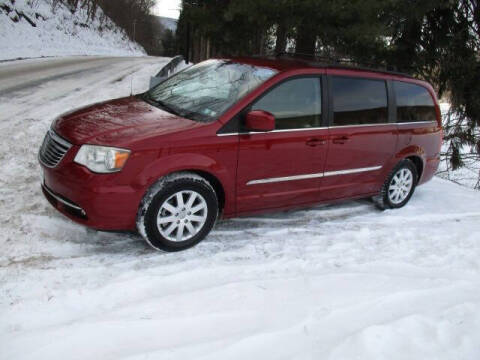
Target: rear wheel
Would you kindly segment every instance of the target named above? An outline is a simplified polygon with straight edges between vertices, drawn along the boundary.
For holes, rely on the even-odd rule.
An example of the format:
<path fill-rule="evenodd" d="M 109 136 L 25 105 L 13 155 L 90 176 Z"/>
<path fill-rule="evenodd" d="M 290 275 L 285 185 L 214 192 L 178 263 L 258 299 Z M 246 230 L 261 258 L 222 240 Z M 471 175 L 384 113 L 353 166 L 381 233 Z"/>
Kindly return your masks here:
<path fill-rule="evenodd" d="M 374 199 L 377 207 L 383 210 L 387 208 L 399 208 L 404 206 L 410 199 L 414 192 L 418 179 L 417 169 L 411 160 L 405 159 L 400 162 L 393 170 L 388 177 L 383 186 L 379 196 Z"/>
<path fill-rule="evenodd" d="M 137 226 L 139 231 L 148 243 L 155 249 L 167 251 L 180 251 L 195 245 L 205 238 L 212 228 L 218 216 L 218 203 L 216 193 L 210 184 L 204 178 L 192 173 L 181 173 L 168 176 L 161 180 L 149 192 L 142 203 L 137 220 Z"/>

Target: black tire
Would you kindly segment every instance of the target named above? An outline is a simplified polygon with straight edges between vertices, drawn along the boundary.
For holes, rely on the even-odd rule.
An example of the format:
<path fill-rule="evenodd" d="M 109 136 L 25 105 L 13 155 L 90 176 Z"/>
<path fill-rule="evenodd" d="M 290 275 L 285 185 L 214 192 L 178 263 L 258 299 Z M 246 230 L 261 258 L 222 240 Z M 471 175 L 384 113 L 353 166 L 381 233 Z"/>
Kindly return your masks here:
<path fill-rule="evenodd" d="M 381 210 L 390 209 L 400 208 L 406 205 L 410 199 L 414 192 L 418 181 L 418 173 L 416 167 L 413 162 L 407 159 L 404 159 L 398 163 L 390 173 L 383 185 L 379 194 L 379 195 L 374 198 L 375 205 Z M 402 197 L 402 200 L 400 202 L 396 202 L 392 201 L 391 196 L 389 196 L 389 192 L 391 192 L 391 186 L 393 186 L 392 181 L 396 175 L 404 169 L 412 173 L 412 185 L 405 198 Z"/>
<path fill-rule="evenodd" d="M 145 196 L 139 208 L 137 219 L 137 229 L 151 247 L 155 249 L 170 252 L 185 250 L 197 244 L 206 237 L 213 227 L 218 217 L 218 199 L 215 191 L 208 181 L 193 173 L 183 172 L 169 175 L 163 178 L 154 185 Z M 194 192 L 200 195 L 206 203 L 207 210 L 205 222 L 194 236 L 186 240 L 173 241 L 163 236 L 159 229 L 164 230 L 161 225 L 157 225 L 157 218 L 163 204 L 179 192 Z"/>

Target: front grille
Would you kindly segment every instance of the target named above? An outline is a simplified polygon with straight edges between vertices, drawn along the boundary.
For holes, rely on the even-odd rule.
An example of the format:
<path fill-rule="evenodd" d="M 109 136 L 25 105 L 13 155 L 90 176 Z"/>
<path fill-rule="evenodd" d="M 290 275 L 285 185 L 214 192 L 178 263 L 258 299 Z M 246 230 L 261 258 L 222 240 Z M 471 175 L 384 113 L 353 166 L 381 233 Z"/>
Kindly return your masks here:
<path fill-rule="evenodd" d="M 40 149 L 39 154 L 39 158 L 42 164 L 48 167 L 52 168 L 57 166 L 72 145 L 65 140 L 61 138 L 52 131 L 54 130 L 49 130 L 46 135 Z"/>

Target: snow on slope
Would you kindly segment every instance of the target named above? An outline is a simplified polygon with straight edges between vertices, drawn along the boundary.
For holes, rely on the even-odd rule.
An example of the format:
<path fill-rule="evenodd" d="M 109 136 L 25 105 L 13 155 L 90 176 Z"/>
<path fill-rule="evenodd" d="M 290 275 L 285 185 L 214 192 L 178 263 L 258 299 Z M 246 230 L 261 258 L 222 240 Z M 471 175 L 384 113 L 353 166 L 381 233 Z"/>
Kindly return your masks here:
<path fill-rule="evenodd" d="M 153 252 L 138 235 L 95 233 L 71 222 L 54 210 L 41 195 L 39 184 L 42 178 L 35 154 L 53 117 L 76 106 L 129 94 L 131 71 L 136 71 L 134 86 L 137 92 L 145 88 L 149 76 L 158 71 L 159 60 L 148 58 L 113 63 L 109 66 L 56 79 L 0 97 L 0 225 L 0 359 L 222 359 L 389 359 L 420 359 L 477 360 L 480 356 L 480 193 L 437 178 L 418 189 L 407 206 L 399 210 L 378 212 L 369 201 L 352 201 L 342 204 L 220 222 L 206 240 L 191 250 L 174 254 Z"/>
<path fill-rule="evenodd" d="M 105 17 L 101 9 L 98 9 L 96 18 L 90 22 L 85 9 L 79 9 L 73 14 L 61 3 L 52 10 L 52 0 L 14 0 L 0 0 L 0 60 L 22 58 L 49 56 L 82 55 L 106 55 L 113 56 L 144 55 L 145 51 L 141 46 L 130 41 L 123 30 L 119 29 L 109 18 Z"/>

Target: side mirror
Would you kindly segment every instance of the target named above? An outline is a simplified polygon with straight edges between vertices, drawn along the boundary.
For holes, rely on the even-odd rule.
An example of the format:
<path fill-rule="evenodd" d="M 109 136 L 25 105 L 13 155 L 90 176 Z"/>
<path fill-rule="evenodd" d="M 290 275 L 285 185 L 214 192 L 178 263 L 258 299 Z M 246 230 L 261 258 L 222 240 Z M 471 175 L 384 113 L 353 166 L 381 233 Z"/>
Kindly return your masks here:
<path fill-rule="evenodd" d="M 259 131 L 266 132 L 271 131 L 275 129 L 275 119 L 274 115 L 268 112 L 261 110 L 254 110 L 247 113 L 246 118 L 246 129 L 253 131 Z"/>

